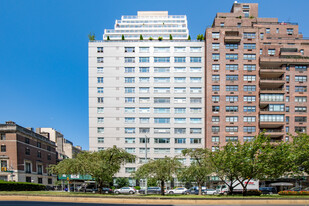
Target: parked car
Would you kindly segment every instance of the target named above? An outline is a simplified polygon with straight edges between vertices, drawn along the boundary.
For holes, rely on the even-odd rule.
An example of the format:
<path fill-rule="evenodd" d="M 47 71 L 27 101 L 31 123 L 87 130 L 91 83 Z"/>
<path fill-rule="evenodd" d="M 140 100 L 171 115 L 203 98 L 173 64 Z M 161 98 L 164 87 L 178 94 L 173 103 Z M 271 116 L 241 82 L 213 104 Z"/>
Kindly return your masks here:
<path fill-rule="evenodd" d="M 216 195 L 217 194 L 215 189 L 209 189 L 211 188 L 207 189 L 206 190 L 206 195 Z"/>
<path fill-rule="evenodd" d="M 109 194 L 114 193 L 114 191 L 112 189 L 108 188 L 102 188 L 102 193 Z"/>
<path fill-rule="evenodd" d="M 187 190 L 185 194 L 189 195 L 190 194 L 198 195 L 199 191 L 199 188 L 197 187 L 191 187 L 191 188 Z M 202 187 L 202 195 L 205 195 L 206 193 L 206 187 Z"/>
<path fill-rule="evenodd" d="M 284 191 L 302 191 L 302 187 L 293 187 L 291 188 Z"/>
<path fill-rule="evenodd" d="M 263 194 L 276 194 L 277 192 L 276 188 L 272 187 L 260 187 L 259 189 L 262 193 Z"/>
<path fill-rule="evenodd" d="M 302 189 L 302 191 L 309 191 L 309 187 L 305 187 L 307 188 Z"/>
<path fill-rule="evenodd" d="M 183 187 L 179 187 L 179 188 L 169 190 L 165 193 L 170 194 L 186 194 L 186 192 L 188 189 Z"/>
<path fill-rule="evenodd" d="M 114 192 L 116 194 L 134 194 L 136 193 L 136 189 L 132 187 L 123 187 L 119 189 L 115 189 Z"/>
<path fill-rule="evenodd" d="M 161 194 L 161 188 L 159 187 L 148 187 L 147 190 L 147 194 Z M 140 190 L 139 191 L 140 194 L 145 194 L 145 189 L 142 189 Z"/>

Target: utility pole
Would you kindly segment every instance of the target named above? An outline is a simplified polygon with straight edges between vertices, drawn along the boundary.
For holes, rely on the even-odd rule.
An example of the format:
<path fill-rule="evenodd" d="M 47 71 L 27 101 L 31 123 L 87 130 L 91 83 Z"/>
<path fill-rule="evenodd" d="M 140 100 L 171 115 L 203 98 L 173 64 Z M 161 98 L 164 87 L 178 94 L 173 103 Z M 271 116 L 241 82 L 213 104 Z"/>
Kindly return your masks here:
<path fill-rule="evenodd" d="M 145 135 L 145 163 L 149 162 L 147 160 L 147 138 L 148 140 L 147 135 Z M 145 183 L 145 195 L 147 195 L 148 191 L 148 187 L 147 178 L 146 176 Z"/>

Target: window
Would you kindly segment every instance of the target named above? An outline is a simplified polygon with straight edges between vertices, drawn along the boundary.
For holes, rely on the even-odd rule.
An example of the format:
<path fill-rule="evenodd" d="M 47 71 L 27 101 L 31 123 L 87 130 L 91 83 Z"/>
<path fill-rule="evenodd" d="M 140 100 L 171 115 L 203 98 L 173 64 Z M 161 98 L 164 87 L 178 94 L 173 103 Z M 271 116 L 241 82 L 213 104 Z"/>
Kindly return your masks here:
<path fill-rule="evenodd" d="M 154 123 L 159 124 L 169 124 L 170 122 L 170 118 L 154 118 Z"/>
<path fill-rule="evenodd" d="M 238 79 L 238 75 L 226 75 L 226 80 L 229 81 L 237 81 Z"/>
<path fill-rule="evenodd" d="M 238 91 L 238 85 L 227 85 L 226 87 L 226 91 Z"/>
<path fill-rule="evenodd" d="M 178 114 L 183 113 L 181 114 L 186 113 L 186 108 L 175 108 L 174 111 L 175 109 L 175 114 Z"/>
<path fill-rule="evenodd" d="M 154 103 L 170 103 L 170 98 L 168 97 L 154 97 Z"/>
<path fill-rule="evenodd" d="M 296 96 L 295 98 L 295 102 L 307 102 L 307 97 L 305 96 Z"/>
<path fill-rule="evenodd" d="M 256 76 L 254 75 L 244 75 L 244 81 L 256 81 Z"/>
<path fill-rule="evenodd" d="M 139 103 L 150 103 L 150 98 L 148 97 L 139 97 Z"/>
<path fill-rule="evenodd" d="M 220 91 L 220 85 L 212 85 L 212 91 Z"/>
<path fill-rule="evenodd" d="M 139 82 L 142 83 L 149 83 L 150 82 L 150 78 L 148 77 L 139 77 Z"/>
<path fill-rule="evenodd" d="M 125 113 L 135 113 L 135 107 L 125 107 Z"/>
<path fill-rule="evenodd" d="M 155 73 L 169 73 L 170 72 L 170 68 L 168 67 L 155 67 L 154 70 Z"/>
<path fill-rule="evenodd" d="M 186 98 L 180 97 L 175 97 L 174 99 L 174 103 L 186 103 Z"/>
<path fill-rule="evenodd" d="M 244 112 L 255 112 L 256 111 L 256 107 L 254 106 L 244 106 Z"/>
<path fill-rule="evenodd" d="M 131 53 L 135 52 L 135 47 L 125 47 L 125 52 L 127 53 Z"/>
<path fill-rule="evenodd" d="M 150 113 L 150 108 L 148 107 L 140 107 L 139 109 L 139 113 L 145 113 L 143 114 L 147 113 Z"/>
<path fill-rule="evenodd" d="M 293 28 L 287 28 L 287 33 L 288 35 L 292 35 L 294 30 Z"/>
<path fill-rule="evenodd" d="M 135 83 L 135 77 L 125 77 L 125 83 Z"/>
<path fill-rule="evenodd" d="M 219 81 L 220 79 L 220 75 L 212 75 L 212 81 Z"/>
<path fill-rule="evenodd" d="M 212 59 L 215 60 L 219 60 L 220 58 L 220 54 L 212 54 Z"/>
<path fill-rule="evenodd" d="M 238 141 L 238 137 L 236 136 L 226 136 L 226 142 L 234 142 Z"/>
<path fill-rule="evenodd" d="M 226 106 L 226 112 L 238 112 L 238 106 Z"/>
<path fill-rule="evenodd" d="M 150 132 L 150 128 L 139 128 L 139 133 L 142 134 L 146 134 Z"/>
<path fill-rule="evenodd" d="M 97 53 L 103 53 L 103 47 L 97 47 Z"/>
<path fill-rule="evenodd" d="M 177 134 L 185 134 L 186 132 L 186 128 L 174 128 L 174 133 Z"/>
<path fill-rule="evenodd" d="M 307 87 L 305 86 L 295 86 L 295 92 L 307 92 Z"/>
<path fill-rule="evenodd" d="M 170 52 L 170 47 L 154 47 L 154 52 L 157 53 L 163 53 Z"/>
<path fill-rule="evenodd" d="M 174 52 L 186 52 L 186 47 L 174 47 Z"/>
<path fill-rule="evenodd" d="M 149 53 L 149 47 L 139 47 L 139 52 L 142 53 Z"/>
<path fill-rule="evenodd" d="M 244 85 L 244 91 L 251 91 L 249 92 L 253 91 L 256 91 L 256 86 L 254 85 Z"/>
<path fill-rule="evenodd" d="M 263 40 L 264 38 L 264 33 L 260 33 L 260 39 Z"/>
<path fill-rule="evenodd" d="M 180 124 L 185 124 L 186 122 L 186 118 L 174 118 L 174 123 L 177 124 L 182 123 Z"/>
<path fill-rule="evenodd" d="M 190 103 L 194 103 L 192 104 L 197 103 L 202 103 L 202 98 L 190 98 Z"/>
<path fill-rule="evenodd" d="M 193 94 L 198 94 L 202 93 L 202 88 L 200 87 L 190 87 L 190 93 Z"/>
<path fill-rule="evenodd" d="M 1 152 L 6 152 L 6 145 L 1 145 Z"/>
<path fill-rule="evenodd" d="M 174 57 L 174 62 L 177 63 L 182 63 L 186 62 L 186 57 Z"/>
<path fill-rule="evenodd" d="M 190 67 L 190 72 L 202 72 L 202 68 L 200 67 Z"/>
<path fill-rule="evenodd" d="M 161 144 L 169 144 L 170 142 L 170 138 L 154 138 L 154 143 Z"/>
<path fill-rule="evenodd" d="M 244 65 L 244 70 L 247 71 L 255 71 L 256 69 L 256 65 L 252 65 L 248 64 L 250 65 Z"/>
<path fill-rule="evenodd" d="M 201 144 L 201 138 L 190 138 L 190 144 Z"/>
<path fill-rule="evenodd" d="M 218 126 L 212 126 L 212 132 L 220 132 L 220 127 Z"/>
<path fill-rule="evenodd" d="M 238 44 L 225 44 L 226 49 L 238 49 Z"/>
<path fill-rule="evenodd" d="M 238 96 L 228 96 L 227 94 L 226 99 L 226 101 L 229 102 L 238 102 Z"/>
<path fill-rule="evenodd" d="M 175 138 L 175 144 L 186 144 L 186 138 Z"/>
<path fill-rule="evenodd" d="M 97 119 L 97 123 L 104 123 L 104 117 L 98 117 Z"/>
<path fill-rule="evenodd" d="M 212 152 L 218 151 L 219 150 L 219 146 L 212 146 Z"/>
<path fill-rule="evenodd" d="M 238 132 L 238 126 L 226 126 L 225 131 L 228 132 Z"/>
<path fill-rule="evenodd" d="M 220 122 L 220 117 L 218 116 L 212 116 L 212 122 Z"/>
<path fill-rule="evenodd" d="M 260 49 L 260 50 L 259 54 L 262 55 L 263 55 L 263 49 Z"/>
<path fill-rule="evenodd" d="M 295 76 L 295 81 L 298 82 L 306 82 L 307 80 L 307 76 Z"/>
<path fill-rule="evenodd" d="M 220 69 L 220 65 L 218 64 L 213 64 L 212 66 L 212 70 L 214 70 L 218 71 Z"/>
<path fill-rule="evenodd" d="M 201 57 L 190 57 L 190 62 L 193 63 L 201 63 Z"/>
<path fill-rule="evenodd" d="M 238 122 L 238 116 L 226 116 L 226 122 Z"/>
<path fill-rule="evenodd" d="M 104 133 L 104 127 L 98 127 L 97 129 L 97 133 Z"/>
<path fill-rule="evenodd" d="M 180 154 L 181 154 L 184 149 L 185 151 L 185 148 L 176 148 L 174 149 L 175 153 Z"/>
<path fill-rule="evenodd" d="M 102 57 L 97 57 L 97 63 L 103 63 L 104 62 L 104 58 Z"/>
<path fill-rule="evenodd" d="M 295 64 L 295 71 L 307 71 L 307 66 L 303 65 L 300 65 L 296 66 Z"/>
<path fill-rule="evenodd" d="M 170 134 L 170 128 L 154 128 L 154 134 Z"/>
<path fill-rule="evenodd" d="M 284 104 L 269 104 L 268 111 L 284 111 Z M 267 109 L 266 110 L 267 112 Z"/>
<path fill-rule="evenodd" d="M 212 101 L 215 102 L 219 102 L 220 100 L 220 96 L 216 95 L 213 95 L 212 97 Z"/>
<path fill-rule="evenodd" d="M 169 83 L 170 81 L 170 77 L 154 77 L 154 82 L 157 83 Z"/>
<path fill-rule="evenodd" d="M 104 82 L 103 79 L 105 78 L 101 77 L 98 77 L 97 79 L 97 83 L 103 83 Z"/>
<path fill-rule="evenodd" d="M 125 93 L 135 93 L 135 87 L 125 87 Z"/>
<path fill-rule="evenodd" d="M 190 128 L 190 134 L 201 134 L 202 133 L 202 129 L 200 128 Z"/>
<path fill-rule="evenodd" d="M 154 62 L 157 63 L 165 63 L 163 62 L 169 63 L 170 61 L 170 57 L 154 57 Z"/>
<path fill-rule="evenodd" d="M 256 97 L 254 96 L 244 96 L 244 101 L 247 102 L 255 102 L 256 101 Z"/>
<path fill-rule="evenodd" d="M 249 10 L 243 10 L 243 12 L 246 18 L 248 18 L 250 14 L 249 15 Z"/>
<path fill-rule="evenodd" d="M 295 122 L 307 122 L 307 117 L 303 116 L 296 116 L 295 118 Z"/>
<path fill-rule="evenodd" d="M 32 169 L 31 168 L 31 163 L 27 162 L 25 164 L 25 172 L 27 173 L 31 173 Z"/>
<path fill-rule="evenodd" d="M 125 169 L 125 173 L 132 173 L 136 171 L 136 168 L 134 167 L 126 167 Z"/>
<path fill-rule="evenodd" d="M 270 33 L 270 28 L 266 28 L 266 33 L 265 31 L 266 34 Z"/>
<path fill-rule="evenodd" d="M 226 70 L 238 70 L 238 64 L 227 64 L 226 66 Z"/>
<path fill-rule="evenodd" d="M 6 140 L 6 135 L 4 134 L 0 134 L 0 140 Z"/>
<path fill-rule="evenodd" d="M 252 32 L 244 32 L 244 38 L 247 39 L 252 39 L 256 38 L 256 33 Z"/>
<path fill-rule="evenodd" d="M 238 58 L 238 54 L 226 54 L 226 59 L 229 60 L 237 60 Z"/>
<path fill-rule="evenodd" d="M 190 82 L 193 83 L 201 83 L 202 82 L 202 78 L 200 77 L 190 77 Z"/>
<path fill-rule="evenodd" d="M 37 165 L 37 173 L 40 175 L 44 174 L 43 173 L 43 166 L 41 165 Z M 41 179 L 41 182 L 38 183 L 42 183 L 42 178 L 38 178 Z"/>
<path fill-rule="evenodd" d="M 255 136 L 244 136 L 244 140 L 245 142 L 249 142 L 253 141 L 254 137 Z"/>
<path fill-rule="evenodd" d="M 104 88 L 102 87 L 97 87 L 97 93 L 103 93 L 104 92 Z"/>
<path fill-rule="evenodd" d="M 212 142 L 219 142 L 219 138 L 220 140 L 219 136 L 212 136 Z"/>
<path fill-rule="evenodd" d="M 175 67 L 174 70 L 174 72 L 186 72 L 186 68 L 184 67 Z"/>
<path fill-rule="evenodd" d="M 244 43 L 244 49 L 256 49 L 256 44 L 254 43 Z"/>
<path fill-rule="evenodd" d="M 170 92 L 170 88 L 168 87 L 154 87 L 154 93 L 165 94 L 169 94 Z"/>
<path fill-rule="evenodd" d="M 244 60 L 255 60 L 256 58 L 256 54 L 244 54 Z"/>
<path fill-rule="evenodd" d="M 296 128 L 295 126 L 295 132 L 304 133 L 306 133 L 306 127 L 301 127 L 297 126 Z"/>
<path fill-rule="evenodd" d="M 275 55 L 276 50 L 274 49 L 268 49 L 268 55 Z"/>
<path fill-rule="evenodd" d="M 125 117 L 125 123 L 135 123 L 135 118 L 133 117 Z"/>
<path fill-rule="evenodd" d="M 125 128 L 125 133 L 128 134 L 135 134 L 135 128 Z"/>
<path fill-rule="evenodd" d="M 174 77 L 174 82 L 177 83 L 185 83 L 186 81 L 186 77 Z"/>
<path fill-rule="evenodd" d="M 244 116 L 244 122 L 256 122 L 256 117 L 254 116 Z"/>
<path fill-rule="evenodd" d="M 135 97 L 125 97 L 125 103 L 135 103 Z"/>
<path fill-rule="evenodd" d="M 148 87 L 139 87 L 139 93 L 142 94 L 148 94 L 150 92 L 150 88 Z M 135 92 L 134 90 L 133 94 Z"/>
<path fill-rule="evenodd" d="M 149 57 L 139 57 L 139 62 L 142 63 L 149 63 Z"/>
<path fill-rule="evenodd" d="M 29 138 L 25 138 L 25 142 L 26 144 L 30 144 L 30 139 Z"/>
<path fill-rule="evenodd" d="M 192 108 L 191 106 L 190 111 L 190 113 L 196 113 L 194 114 L 199 113 L 203 112 L 202 111 L 202 108 L 197 107 L 199 108 Z"/>
<path fill-rule="evenodd" d="M 174 93 L 186 93 L 186 87 L 175 87 L 174 89 Z"/>
<path fill-rule="evenodd" d="M 243 129 L 244 127 L 244 132 L 255 132 L 256 131 L 256 127 L 254 126 L 244 126 Z"/>
<path fill-rule="evenodd" d="M 98 151 L 103 151 L 104 149 L 104 147 L 98 147 Z"/>
<path fill-rule="evenodd" d="M 139 70 L 140 73 L 149 73 L 149 67 L 140 67 Z"/>
<path fill-rule="evenodd" d="M 307 107 L 301 106 L 295 106 L 295 112 L 307 112 Z"/>
<path fill-rule="evenodd" d="M 194 124 L 198 124 L 202 123 L 202 118 L 190 118 L 190 123 Z"/>
<path fill-rule="evenodd" d="M 135 71 L 135 67 L 125 67 L 125 73 L 134 73 Z M 102 81 L 102 83 L 103 83 L 103 82 Z"/>
<path fill-rule="evenodd" d="M 163 154 L 170 153 L 170 148 L 154 148 L 154 153 L 159 154 L 157 153 Z"/>
<path fill-rule="evenodd" d="M 212 106 L 212 112 L 219 112 L 220 108 L 219 106 Z"/>
<path fill-rule="evenodd" d="M 218 32 L 212 32 L 212 38 L 216 38 L 216 39 L 220 38 L 220 33 Z"/>
<path fill-rule="evenodd" d="M 97 73 L 103 73 L 104 71 L 103 67 L 97 67 Z"/>
<path fill-rule="evenodd" d="M 104 137 L 98 137 L 97 140 L 98 143 L 104 143 Z"/>
<path fill-rule="evenodd" d="M 212 49 L 219 49 L 220 48 L 220 44 L 218 43 L 212 43 Z"/>
<path fill-rule="evenodd" d="M 202 47 L 190 47 L 190 52 L 201 52 L 202 51 Z"/>
<path fill-rule="evenodd" d="M 260 101 L 263 102 L 283 102 L 284 100 L 284 95 L 282 94 L 260 94 Z"/>
<path fill-rule="evenodd" d="M 135 63 L 135 57 L 125 57 L 125 63 Z"/>

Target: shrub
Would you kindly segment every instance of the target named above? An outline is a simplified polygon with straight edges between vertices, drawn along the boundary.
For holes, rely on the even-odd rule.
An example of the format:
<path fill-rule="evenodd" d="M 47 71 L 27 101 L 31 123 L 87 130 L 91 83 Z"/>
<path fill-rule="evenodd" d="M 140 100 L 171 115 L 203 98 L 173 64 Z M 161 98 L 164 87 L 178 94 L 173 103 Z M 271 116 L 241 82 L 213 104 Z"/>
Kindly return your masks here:
<path fill-rule="evenodd" d="M 136 186 L 134 187 L 136 190 L 140 190 L 142 188 L 140 186 Z"/>
<path fill-rule="evenodd" d="M 0 181 L 0 191 L 36 191 L 45 190 L 46 188 L 46 186 L 44 185 L 31 183 L 21 182 L 12 182 Z"/>
<path fill-rule="evenodd" d="M 125 38 L 123 34 L 122 36 L 122 40 L 125 40 Z"/>
<path fill-rule="evenodd" d="M 189 34 L 188 39 L 189 40 L 191 40 L 191 36 Z"/>
<path fill-rule="evenodd" d="M 141 34 L 140 36 L 140 40 L 143 40 L 143 36 Z"/>
<path fill-rule="evenodd" d="M 250 196 L 259 196 L 263 193 L 261 191 L 257 190 L 251 190 L 246 192 L 248 193 L 245 195 Z"/>
<path fill-rule="evenodd" d="M 169 36 L 170 41 L 171 40 L 173 40 L 173 38 L 171 34 Z"/>
<path fill-rule="evenodd" d="M 280 195 L 309 195 L 309 191 L 281 191 L 277 193 Z"/>
<path fill-rule="evenodd" d="M 159 42 L 160 41 L 163 40 L 163 37 L 159 36 L 161 37 L 158 37 Z"/>
<path fill-rule="evenodd" d="M 111 37 L 107 36 L 107 40 L 110 40 L 110 38 Z"/>
<path fill-rule="evenodd" d="M 151 37 L 149 37 L 149 40 L 153 40 L 153 38 Z"/>

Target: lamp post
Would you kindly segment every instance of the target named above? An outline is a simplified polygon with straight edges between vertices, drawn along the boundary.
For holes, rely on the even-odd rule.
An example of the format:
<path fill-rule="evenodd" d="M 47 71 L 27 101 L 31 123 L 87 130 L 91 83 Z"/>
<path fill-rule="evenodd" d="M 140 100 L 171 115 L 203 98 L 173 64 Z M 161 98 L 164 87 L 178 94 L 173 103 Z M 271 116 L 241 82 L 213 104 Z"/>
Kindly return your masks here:
<path fill-rule="evenodd" d="M 147 135 L 145 135 L 145 163 L 149 162 L 147 160 Z M 148 191 L 148 187 L 147 178 L 146 176 L 145 183 L 145 195 L 147 195 Z"/>

